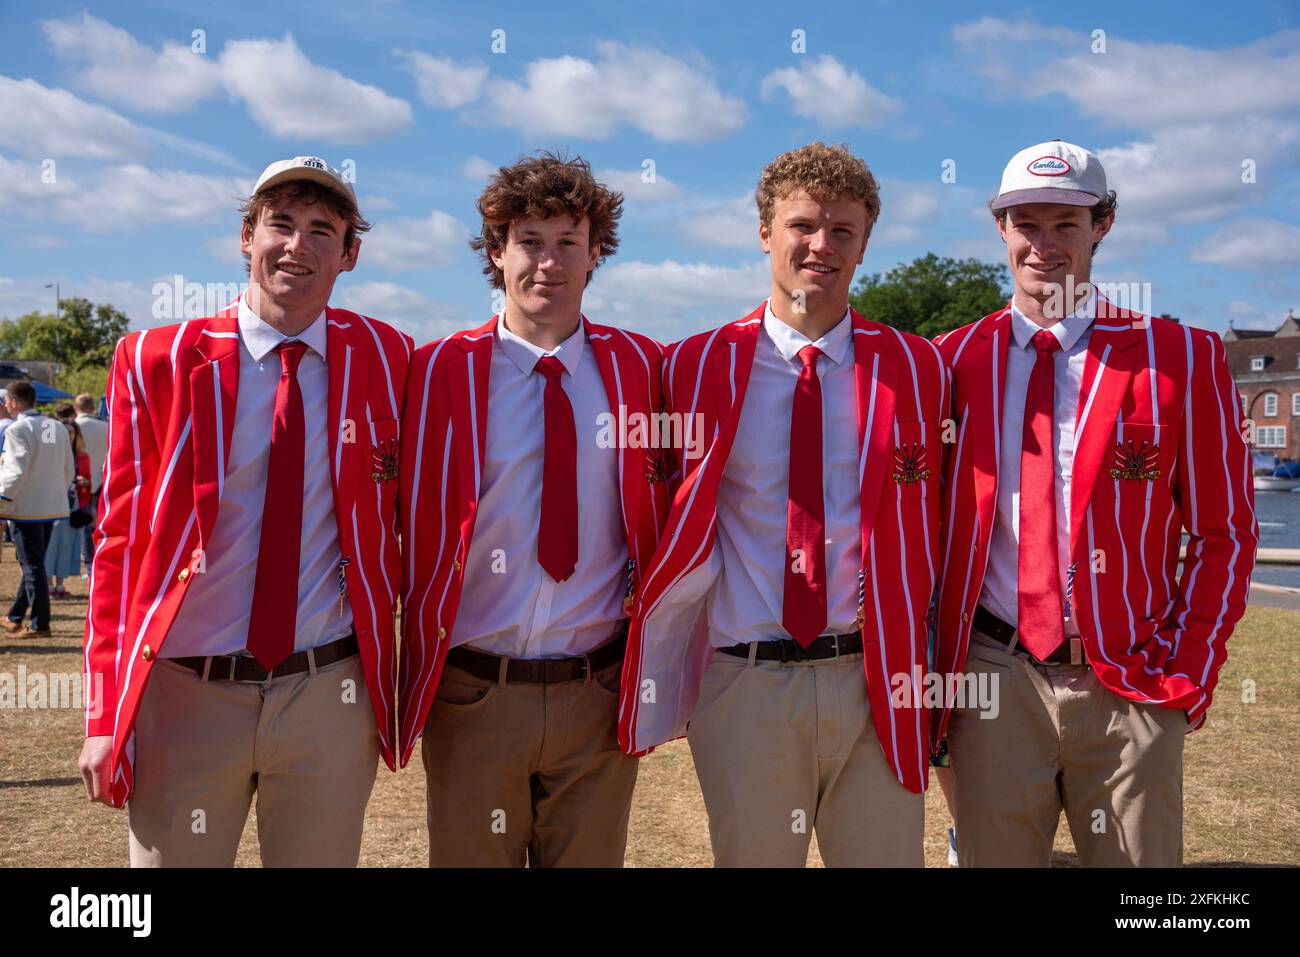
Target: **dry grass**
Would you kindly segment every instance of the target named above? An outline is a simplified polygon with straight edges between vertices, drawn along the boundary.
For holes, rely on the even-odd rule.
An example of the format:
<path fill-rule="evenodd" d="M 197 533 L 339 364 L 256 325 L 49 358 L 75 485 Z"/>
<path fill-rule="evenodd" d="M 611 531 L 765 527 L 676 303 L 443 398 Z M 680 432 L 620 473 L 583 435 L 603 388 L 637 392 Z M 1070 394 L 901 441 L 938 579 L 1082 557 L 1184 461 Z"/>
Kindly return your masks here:
<path fill-rule="evenodd" d="M 1259 608 L 1251 610 L 1234 640 L 1208 726 L 1188 739 L 1185 774 L 1185 858 L 1192 865 L 1293 864 L 1300 860 L 1300 784 L 1289 760 L 1300 710 L 1300 613 Z M 0 709 L 0 866 L 124 866 L 127 862 L 126 814 L 86 803 L 76 766 L 82 733 L 80 711 Z M 687 745 L 679 740 L 643 760 L 632 810 L 627 865 L 644 867 L 708 866 L 710 859 L 706 818 Z M 396 776 L 382 769 L 368 808 L 361 864 L 368 866 L 422 866 L 426 860 L 423 775 L 418 759 Z M 85 581 L 69 582 L 78 600 L 54 603 L 53 638 L 34 641 L 0 637 L 0 674 L 16 675 L 21 664 L 27 671 L 80 673 Z M 948 817 L 937 785 L 927 795 L 926 865 L 944 866 Z M 11 547 L 6 545 L 0 567 L 0 595 L 7 602 L 18 580 Z M 239 853 L 240 865 L 258 865 L 255 824 L 250 815 Z M 1057 864 L 1072 865 L 1072 846 L 1063 824 L 1057 843 Z M 1255 703 L 1242 702 L 1242 682 L 1255 682 Z M 815 845 L 810 862 L 819 863 Z"/>

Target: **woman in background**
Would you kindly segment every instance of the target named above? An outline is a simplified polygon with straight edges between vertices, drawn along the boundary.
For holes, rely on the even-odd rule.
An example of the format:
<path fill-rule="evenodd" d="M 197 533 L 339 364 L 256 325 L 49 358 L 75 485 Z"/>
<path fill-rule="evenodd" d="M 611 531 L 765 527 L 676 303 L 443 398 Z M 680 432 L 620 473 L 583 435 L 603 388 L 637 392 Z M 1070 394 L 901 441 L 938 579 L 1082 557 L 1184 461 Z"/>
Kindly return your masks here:
<path fill-rule="evenodd" d="M 73 528 L 69 518 L 54 521 L 45 561 L 47 574 L 51 577 L 50 599 L 66 599 L 71 597 L 64 585 L 64 578 L 79 576 L 81 564 L 81 533 Z M 86 508 L 90 500 L 90 463 L 83 437 L 74 417 L 64 417 L 60 409 L 60 419 L 68 430 L 74 453 L 76 477 L 68 491 L 70 508 L 75 511 Z"/>

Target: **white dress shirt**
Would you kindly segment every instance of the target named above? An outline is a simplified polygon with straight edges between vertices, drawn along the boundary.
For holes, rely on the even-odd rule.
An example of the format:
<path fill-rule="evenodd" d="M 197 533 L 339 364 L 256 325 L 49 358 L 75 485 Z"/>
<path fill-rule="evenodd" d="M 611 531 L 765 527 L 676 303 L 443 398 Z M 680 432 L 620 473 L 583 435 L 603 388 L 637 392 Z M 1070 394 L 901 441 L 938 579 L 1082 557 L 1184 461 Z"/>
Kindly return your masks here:
<path fill-rule="evenodd" d="M 161 652 L 164 657 L 204 656 L 239 653 L 245 649 L 259 558 L 275 561 L 277 553 L 260 554 L 261 524 L 269 462 L 270 438 L 281 366 L 275 347 L 288 338 L 261 320 L 241 298 L 239 306 L 239 381 L 229 460 L 217 517 L 201 570 L 190 579 L 189 590 Z M 341 551 L 338 539 L 332 487 L 328 417 L 327 319 L 324 312 L 296 338 L 308 345 L 297 373 L 305 417 L 305 458 L 298 600 L 294 652 L 326 644 L 350 633 L 353 619 L 345 593 L 340 590 Z"/>
<path fill-rule="evenodd" d="M 468 556 L 452 643 L 507 657 L 536 659 L 581 655 L 612 639 L 622 619 L 628 549 L 621 511 L 617 448 L 600 448 L 597 442 L 598 416 L 612 412 L 604 383 L 582 326 L 555 349 L 547 351 L 509 331 L 503 319 L 498 322 L 490 366 L 486 450 L 473 538 Z M 577 444 L 576 472 L 578 487 L 578 559 L 571 577 L 558 583 L 540 566 L 537 555 L 544 463 L 544 375 L 534 371 L 539 358 L 556 355 L 566 369 L 560 383 L 572 406 Z"/>
<path fill-rule="evenodd" d="M 1014 626 L 1018 620 L 1018 590 L 1020 475 L 1024 414 L 1027 388 L 1038 355 L 1031 338 L 1042 328 L 1020 311 L 1013 298 L 1001 427 L 1000 463 L 994 519 L 989 548 L 989 556 L 980 601 L 993 614 Z M 1095 296 L 1091 296 L 1075 313 L 1047 328 L 1060 341 L 1060 350 L 1054 354 L 1054 403 L 1053 446 L 1055 450 L 1056 474 L 1055 489 L 1058 563 L 1063 609 L 1067 592 L 1067 572 L 1069 563 L 1071 482 L 1075 444 L 1075 428 L 1081 382 L 1096 309 Z M 1064 633 L 1075 637 L 1080 633 L 1073 614 L 1064 624 Z"/>
<path fill-rule="evenodd" d="M 709 599 L 708 616 L 713 647 L 725 647 L 737 643 L 790 638 L 781 622 L 787 554 L 787 521 L 790 430 L 794 393 L 802 363 L 798 351 L 811 343 L 823 352 L 816 365 L 822 393 L 823 489 L 825 515 L 828 622 L 824 634 L 844 634 L 856 630 L 858 575 L 861 564 L 861 537 L 857 405 L 851 320 L 847 310 L 840 322 L 814 343 L 775 316 L 767 303 L 737 433 L 719 486 L 716 554 L 723 564 Z"/>
<path fill-rule="evenodd" d="M 92 494 L 100 491 L 106 454 L 108 428 L 107 423 L 91 414 L 83 413 L 75 418 L 82 434 L 90 464 L 90 477 Z"/>

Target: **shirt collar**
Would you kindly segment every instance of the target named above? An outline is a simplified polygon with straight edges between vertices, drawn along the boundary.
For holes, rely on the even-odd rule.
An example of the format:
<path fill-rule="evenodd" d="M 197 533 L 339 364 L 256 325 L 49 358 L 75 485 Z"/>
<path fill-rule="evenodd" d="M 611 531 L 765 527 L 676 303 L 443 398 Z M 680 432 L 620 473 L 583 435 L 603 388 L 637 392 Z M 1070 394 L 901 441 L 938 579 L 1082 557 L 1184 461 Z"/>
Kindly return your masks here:
<path fill-rule="evenodd" d="M 585 346 L 585 317 L 581 317 L 577 329 L 555 349 L 547 350 L 515 334 L 508 329 L 503 316 L 497 322 L 498 341 L 502 349 L 524 375 L 532 375 L 538 360 L 546 356 L 555 356 L 559 359 L 571 377 L 576 376 Z"/>
<path fill-rule="evenodd" d="M 779 354 L 788 362 L 793 362 L 802 348 L 810 344 L 815 346 L 829 359 L 838 366 L 844 362 L 849 349 L 852 332 L 850 310 L 846 308 L 844 317 L 821 338 L 814 342 L 774 315 L 769 299 L 765 305 L 763 324 L 765 330 L 775 345 Z"/>
<path fill-rule="evenodd" d="M 1048 327 L 1041 326 L 1026 316 L 1020 309 L 1013 298 L 1011 306 L 1011 327 L 1014 341 L 1019 348 L 1026 349 L 1031 344 L 1033 336 L 1045 327 L 1059 340 L 1061 352 L 1069 352 L 1088 330 L 1095 320 L 1096 310 L 1096 294 L 1092 293 L 1073 314 Z"/>
<path fill-rule="evenodd" d="M 242 296 L 239 302 L 238 321 L 241 340 L 255 362 L 260 362 L 281 343 L 292 339 L 302 341 L 325 362 L 328 336 L 326 314 L 323 310 L 309 326 L 295 337 L 287 337 L 260 319 Z"/>

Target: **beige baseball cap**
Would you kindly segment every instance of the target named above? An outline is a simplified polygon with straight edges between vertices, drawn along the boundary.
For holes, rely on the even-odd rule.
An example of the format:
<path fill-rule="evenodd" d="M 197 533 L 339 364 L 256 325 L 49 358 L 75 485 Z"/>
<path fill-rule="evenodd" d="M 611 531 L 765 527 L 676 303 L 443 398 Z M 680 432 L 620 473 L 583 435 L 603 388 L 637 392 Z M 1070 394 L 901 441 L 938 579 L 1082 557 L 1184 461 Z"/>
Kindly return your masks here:
<path fill-rule="evenodd" d="M 286 182 L 298 180 L 309 180 L 327 187 L 341 194 L 349 200 L 353 206 L 357 206 L 357 198 L 352 184 L 342 176 L 338 169 L 331 166 L 321 158 L 313 156 L 299 156 L 291 159 L 278 161 L 269 165 L 260 176 L 254 188 L 254 194 L 264 189 Z"/>
<path fill-rule="evenodd" d="M 991 205 L 994 210 L 1030 203 L 1049 203 L 1082 206 L 1094 206 L 1108 195 L 1106 175 L 1103 166 L 1095 154 L 1079 146 L 1059 140 L 1053 140 L 1023 149 L 1012 158 L 1004 170 L 998 195 Z"/>

